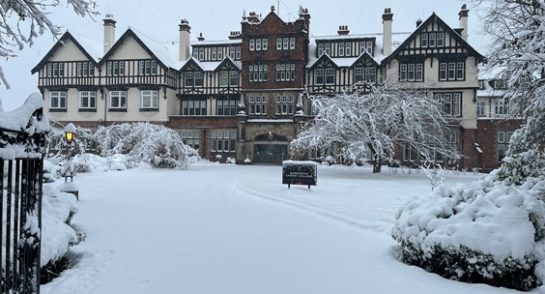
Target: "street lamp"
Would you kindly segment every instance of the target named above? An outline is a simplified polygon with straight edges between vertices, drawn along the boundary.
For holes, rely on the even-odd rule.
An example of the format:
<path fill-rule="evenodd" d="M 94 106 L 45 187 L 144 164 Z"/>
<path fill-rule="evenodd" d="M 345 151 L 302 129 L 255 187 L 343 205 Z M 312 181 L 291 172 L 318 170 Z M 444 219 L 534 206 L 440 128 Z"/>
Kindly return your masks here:
<path fill-rule="evenodd" d="M 74 124 L 73 123 L 69 123 L 64 127 L 65 137 L 66 140 L 70 145 L 73 141 L 75 136 L 76 128 Z"/>

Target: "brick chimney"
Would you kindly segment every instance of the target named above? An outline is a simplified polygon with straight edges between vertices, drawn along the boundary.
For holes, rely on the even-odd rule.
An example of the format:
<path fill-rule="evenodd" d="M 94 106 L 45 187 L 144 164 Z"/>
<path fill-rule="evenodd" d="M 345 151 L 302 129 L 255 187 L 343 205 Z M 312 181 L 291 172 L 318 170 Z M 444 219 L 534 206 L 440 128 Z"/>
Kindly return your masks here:
<path fill-rule="evenodd" d="M 468 14 L 469 10 L 467 8 L 466 4 L 463 4 L 459 13 L 460 28 L 462 28 L 462 35 L 461 33 L 462 38 L 466 41 L 468 41 Z"/>
<path fill-rule="evenodd" d="M 390 55 L 392 51 L 392 31 L 393 13 L 392 13 L 390 8 L 385 8 L 384 13 L 382 16 L 383 24 L 383 54 L 386 56 Z"/>
<path fill-rule="evenodd" d="M 104 20 L 103 18 L 104 38 L 104 43 L 103 41 L 104 49 L 104 54 L 112 47 L 115 41 L 115 34 L 116 22 L 113 18 L 113 14 L 106 14 Z"/>
<path fill-rule="evenodd" d="M 190 32 L 191 26 L 190 28 L 188 20 L 184 19 L 182 19 L 179 25 L 179 60 L 182 61 L 189 59 L 190 55 Z"/>
<path fill-rule="evenodd" d="M 348 26 L 346 25 L 340 25 L 337 32 L 339 36 L 340 35 L 348 35 L 350 31 L 349 30 Z"/>
<path fill-rule="evenodd" d="M 424 22 L 420 19 L 418 19 L 416 22 L 416 26 L 417 28 Z"/>

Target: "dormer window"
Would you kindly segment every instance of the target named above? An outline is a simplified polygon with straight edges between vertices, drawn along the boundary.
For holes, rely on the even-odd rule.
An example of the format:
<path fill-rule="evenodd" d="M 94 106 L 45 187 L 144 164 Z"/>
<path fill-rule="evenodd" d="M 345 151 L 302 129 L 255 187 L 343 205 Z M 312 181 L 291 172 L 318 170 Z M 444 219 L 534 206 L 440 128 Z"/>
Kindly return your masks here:
<path fill-rule="evenodd" d="M 479 85 L 479 90 L 485 90 L 485 80 L 480 80 L 478 81 Z"/>
<path fill-rule="evenodd" d="M 143 75 L 147 76 L 152 75 L 156 75 L 157 73 L 157 65 L 155 61 L 153 60 L 140 60 L 139 62 L 138 60 L 139 71 L 139 75 Z"/>

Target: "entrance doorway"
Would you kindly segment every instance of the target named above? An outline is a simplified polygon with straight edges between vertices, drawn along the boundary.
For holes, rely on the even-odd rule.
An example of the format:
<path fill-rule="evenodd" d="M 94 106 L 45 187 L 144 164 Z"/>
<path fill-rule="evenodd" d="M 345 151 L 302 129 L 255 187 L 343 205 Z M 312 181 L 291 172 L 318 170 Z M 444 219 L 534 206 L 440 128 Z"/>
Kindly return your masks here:
<path fill-rule="evenodd" d="M 283 160 L 287 159 L 288 154 L 287 143 L 256 143 L 254 146 L 254 163 L 271 164 L 281 164 Z"/>

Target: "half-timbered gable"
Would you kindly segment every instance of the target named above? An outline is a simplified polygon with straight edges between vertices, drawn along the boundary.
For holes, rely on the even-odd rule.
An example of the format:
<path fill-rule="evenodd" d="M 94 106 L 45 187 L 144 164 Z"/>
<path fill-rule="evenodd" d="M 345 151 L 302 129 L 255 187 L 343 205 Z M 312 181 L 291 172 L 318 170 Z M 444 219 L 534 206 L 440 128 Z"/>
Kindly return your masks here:
<path fill-rule="evenodd" d="M 386 66 L 387 78 L 392 81 L 407 83 L 415 83 L 419 87 L 427 87 L 431 84 L 435 87 L 477 87 L 476 76 L 478 71 L 477 66 L 484 58 L 454 30 L 435 14 L 427 18 L 401 45 L 382 61 L 383 66 Z"/>
<path fill-rule="evenodd" d="M 98 83 L 97 57 L 90 54 L 71 33 L 66 32 L 38 64 L 32 69 L 32 73 L 38 73 L 38 88 L 73 87 L 85 87 L 97 85 Z"/>
<path fill-rule="evenodd" d="M 332 59 L 327 53 L 323 53 L 313 64 L 310 64 L 307 77 L 307 91 L 312 94 L 316 93 L 329 94 L 333 94 L 341 92 L 341 86 L 340 86 L 342 70 Z"/>

